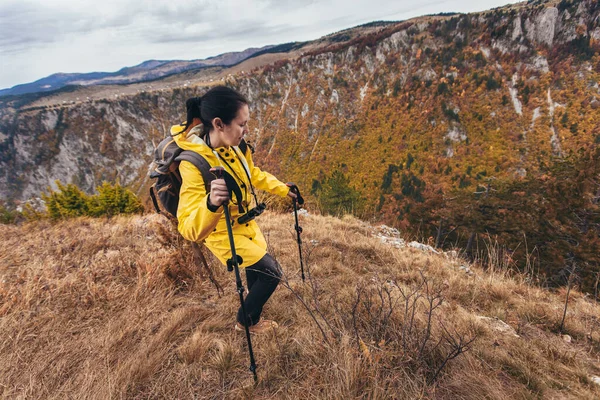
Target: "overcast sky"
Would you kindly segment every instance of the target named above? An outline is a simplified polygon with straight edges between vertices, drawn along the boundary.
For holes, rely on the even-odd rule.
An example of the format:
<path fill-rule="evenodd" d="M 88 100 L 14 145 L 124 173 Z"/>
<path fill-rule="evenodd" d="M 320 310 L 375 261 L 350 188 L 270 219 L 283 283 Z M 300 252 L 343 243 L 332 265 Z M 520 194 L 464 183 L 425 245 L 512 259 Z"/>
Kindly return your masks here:
<path fill-rule="evenodd" d="M 113 72 L 123 67 L 136 65 L 146 60 L 201 59 L 227 52 L 273 44 L 316 39 L 324 35 L 361 24 L 378 20 L 399 21 L 422 15 L 444 12 L 469 12 L 480 11 L 516 2 L 508 0 L 243 0 L 0 0 L 0 89 L 31 82 L 58 72 Z"/>

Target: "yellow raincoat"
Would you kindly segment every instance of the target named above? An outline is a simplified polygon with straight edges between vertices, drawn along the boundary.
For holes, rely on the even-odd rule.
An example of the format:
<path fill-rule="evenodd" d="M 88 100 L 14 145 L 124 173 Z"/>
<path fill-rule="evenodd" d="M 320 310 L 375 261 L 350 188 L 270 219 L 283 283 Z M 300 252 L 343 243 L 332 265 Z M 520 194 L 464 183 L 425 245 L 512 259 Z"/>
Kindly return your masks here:
<path fill-rule="evenodd" d="M 210 211 L 207 206 L 208 194 L 201 174 L 191 162 L 182 161 L 179 167 L 182 183 L 177 214 L 179 231 L 185 239 L 196 242 L 202 242 L 224 265 L 231 256 L 231 252 L 224 214 L 222 206 L 215 212 Z M 204 157 L 212 167 L 221 166 L 232 175 L 242 190 L 244 208 L 248 210 L 252 205 L 252 195 L 244 165 L 246 165 L 254 187 L 283 197 L 288 194 L 290 188 L 270 174 L 254 166 L 250 149 L 244 155 L 238 147 L 224 147 L 212 149 L 198 136 L 202 126 L 193 127 L 187 135 L 179 133 L 185 129 L 182 125 L 176 125 L 171 128 L 171 134 L 180 148 L 193 151 Z M 242 225 L 238 224 L 237 220 L 240 215 L 237 205 L 230 201 L 229 206 L 230 216 L 234 222 L 232 226 L 237 255 L 243 258 L 241 267 L 251 266 L 260 260 L 266 253 L 267 244 L 258 226 L 254 220 Z"/>

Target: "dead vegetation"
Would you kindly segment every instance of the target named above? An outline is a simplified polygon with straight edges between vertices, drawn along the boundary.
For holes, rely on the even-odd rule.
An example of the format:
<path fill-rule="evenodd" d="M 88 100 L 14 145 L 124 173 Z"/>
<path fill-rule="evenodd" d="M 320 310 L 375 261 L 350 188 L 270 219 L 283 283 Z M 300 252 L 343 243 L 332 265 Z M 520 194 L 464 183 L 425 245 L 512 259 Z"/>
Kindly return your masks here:
<path fill-rule="evenodd" d="M 225 292 L 220 294 L 204 269 L 198 269 L 191 246 L 180 239 L 168 221 L 160 216 L 116 217 L 109 219 L 75 219 L 53 225 L 43 221 L 19 227 L 0 225 L 3 240 L 0 264 L 0 393 L 3 398 L 51 399 L 58 398 L 98 399 L 121 398 L 265 398 L 474 399 L 595 398 L 600 392 L 590 378 L 598 374 L 599 308 L 592 299 L 572 289 L 563 331 L 572 339 L 568 343 L 559 331 L 566 291 L 550 292 L 527 284 L 528 276 L 512 275 L 503 269 L 471 267 L 472 276 L 460 269 L 463 261 L 449 255 L 432 255 L 413 248 L 396 249 L 378 241 L 369 225 L 353 218 L 302 217 L 307 282 L 301 282 L 292 215 L 268 213 L 259 220 L 274 254 L 285 270 L 284 280 L 265 309 L 266 317 L 276 319 L 282 327 L 274 334 L 252 338 L 258 365 L 259 384 L 253 385 L 244 335 L 233 331 L 234 313 L 239 305 L 233 276 L 212 260 L 212 273 Z"/>

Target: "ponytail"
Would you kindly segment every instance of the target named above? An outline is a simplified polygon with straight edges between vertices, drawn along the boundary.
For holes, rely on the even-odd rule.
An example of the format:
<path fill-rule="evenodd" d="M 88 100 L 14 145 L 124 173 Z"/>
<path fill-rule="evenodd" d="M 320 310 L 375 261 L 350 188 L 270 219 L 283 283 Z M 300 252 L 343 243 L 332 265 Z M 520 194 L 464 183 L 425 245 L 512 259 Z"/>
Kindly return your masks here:
<path fill-rule="evenodd" d="M 247 105 L 248 102 L 245 97 L 235 90 L 225 86 L 216 86 L 207 91 L 203 96 L 190 98 L 186 102 L 187 118 L 183 132 L 192 124 L 194 118 L 199 118 L 203 125 L 203 129 L 202 136 L 207 135 L 213 127 L 211 122 L 215 118 L 220 118 L 227 126 L 236 116 L 238 111 L 243 105 Z"/>
<path fill-rule="evenodd" d="M 194 118 L 201 118 L 201 107 L 202 97 L 195 97 L 189 98 L 186 102 L 186 106 L 187 114 L 186 121 L 183 125 L 183 129 L 181 133 L 183 133 L 192 123 Z"/>

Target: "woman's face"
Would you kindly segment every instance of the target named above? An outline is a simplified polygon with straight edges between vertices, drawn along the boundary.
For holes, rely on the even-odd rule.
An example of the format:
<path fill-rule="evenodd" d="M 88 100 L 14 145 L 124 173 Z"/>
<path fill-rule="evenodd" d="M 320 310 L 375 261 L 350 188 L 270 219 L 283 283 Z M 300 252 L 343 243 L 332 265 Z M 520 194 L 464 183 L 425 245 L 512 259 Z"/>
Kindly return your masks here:
<path fill-rule="evenodd" d="M 220 145 L 215 144 L 215 147 L 230 146 L 238 146 L 243 138 L 248 132 L 247 124 L 249 119 L 249 108 L 246 103 L 239 108 L 235 118 L 228 124 L 218 129 L 219 133 Z"/>

